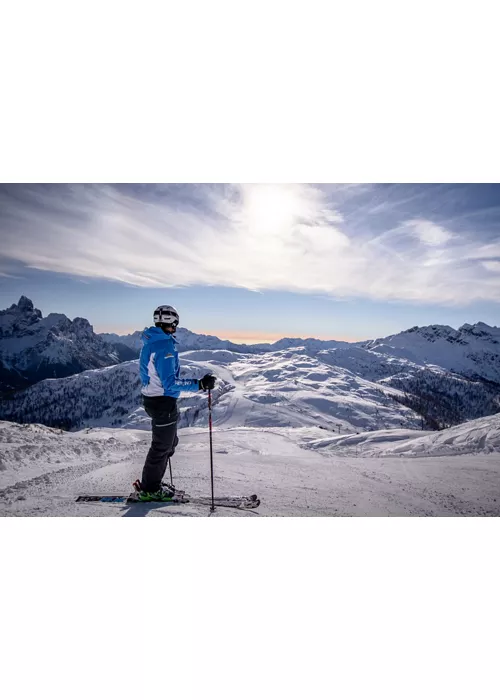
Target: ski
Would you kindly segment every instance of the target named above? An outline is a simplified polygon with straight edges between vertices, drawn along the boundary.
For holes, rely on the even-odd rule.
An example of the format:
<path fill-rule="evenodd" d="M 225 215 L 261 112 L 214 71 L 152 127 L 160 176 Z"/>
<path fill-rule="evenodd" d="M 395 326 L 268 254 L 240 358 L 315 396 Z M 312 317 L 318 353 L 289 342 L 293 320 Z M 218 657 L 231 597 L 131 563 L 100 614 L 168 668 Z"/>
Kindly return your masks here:
<path fill-rule="evenodd" d="M 76 498 L 75 502 L 85 502 L 90 503 L 90 502 L 113 503 L 125 503 L 129 500 L 129 496 L 121 495 L 80 495 Z"/>
<path fill-rule="evenodd" d="M 140 501 L 137 496 L 137 492 L 133 492 L 128 495 L 116 494 L 112 495 L 98 494 L 90 495 L 86 494 L 77 496 L 74 502 L 81 503 L 98 503 L 124 503 L 128 504 L 139 503 L 162 503 L 166 505 L 185 503 L 188 502 L 183 492 L 176 493 L 170 501 Z"/>
<path fill-rule="evenodd" d="M 182 491 L 175 493 L 170 501 L 140 501 L 137 497 L 137 493 L 134 492 L 128 495 L 113 494 L 79 495 L 74 502 L 81 503 L 122 503 L 130 505 L 133 504 L 160 503 L 167 506 L 187 503 L 212 506 L 212 500 L 210 496 L 206 497 L 190 496 Z M 249 510 L 257 508 L 260 504 L 260 500 L 254 493 L 250 496 L 226 497 L 215 497 L 213 502 L 215 507 L 234 508 L 244 510 Z"/>
<path fill-rule="evenodd" d="M 245 510 L 250 510 L 256 508 L 260 505 L 260 499 L 254 494 L 250 496 L 234 497 L 215 497 L 213 502 L 214 506 L 230 508 L 235 508 Z M 189 502 L 202 505 L 212 505 L 212 501 L 211 497 L 192 497 L 185 495 Z"/>
<path fill-rule="evenodd" d="M 155 503 L 176 504 L 189 503 L 199 505 L 212 505 L 212 500 L 210 496 L 203 497 L 195 496 L 191 496 L 183 491 L 181 492 L 177 491 L 172 497 L 171 501 L 140 501 L 135 493 L 131 494 L 128 498 L 126 503 Z M 215 497 L 213 502 L 214 506 L 229 508 L 235 508 L 245 510 L 257 508 L 260 504 L 260 499 L 254 494 L 250 496 L 226 497 Z"/>

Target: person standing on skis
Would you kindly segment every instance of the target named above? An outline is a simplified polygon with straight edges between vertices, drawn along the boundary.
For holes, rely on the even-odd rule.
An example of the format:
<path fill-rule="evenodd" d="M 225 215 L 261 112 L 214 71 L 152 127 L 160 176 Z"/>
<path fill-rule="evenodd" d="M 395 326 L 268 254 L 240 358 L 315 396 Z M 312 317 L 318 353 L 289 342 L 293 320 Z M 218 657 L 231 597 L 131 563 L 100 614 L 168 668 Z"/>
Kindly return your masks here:
<path fill-rule="evenodd" d="M 152 418 L 152 442 L 143 469 L 141 481 L 135 483 L 139 500 L 150 501 L 166 501 L 171 499 L 175 490 L 173 485 L 161 483 L 166 470 L 168 460 L 174 453 L 178 443 L 177 430 L 178 413 L 177 399 L 182 391 L 194 391 L 214 389 L 216 376 L 206 373 L 202 379 L 180 379 L 180 371 L 176 340 L 174 335 L 179 323 L 179 315 L 174 307 L 167 305 L 156 308 L 153 318 L 155 325 L 145 330 L 142 335 L 143 345 L 140 355 L 140 375 L 142 383 L 142 394 L 145 411 Z"/>

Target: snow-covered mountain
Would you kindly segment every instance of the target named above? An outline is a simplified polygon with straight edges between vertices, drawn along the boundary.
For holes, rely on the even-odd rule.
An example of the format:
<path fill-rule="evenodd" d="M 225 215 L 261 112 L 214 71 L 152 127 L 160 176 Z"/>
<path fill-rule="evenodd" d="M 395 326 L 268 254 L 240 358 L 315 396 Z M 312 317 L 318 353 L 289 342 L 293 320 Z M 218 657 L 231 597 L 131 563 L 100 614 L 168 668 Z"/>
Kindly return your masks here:
<path fill-rule="evenodd" d="M 216 425 L 278 427 L 296 427 L 313 426 L 343 434 L 353 432 L 404 427 L 416 429 L 423 426 L 423 416 L 410 405 L 404 392 L 396 386 L 360 374 L 331 362 L 331 358 L 323 353 L 307 354 L 305 348 L 295 348 L 276 352 L 246 355 L 225 350 L 205 350 L 189 351 L 181 355 L 182 375 L 198 378 L 210 370 L 219 378 L 214 393 L 214 421 Z M 138 361 L 131 361 L 103 369 L 87 371 L 67 378 L 45 380 L 2 403 L 0 419 L 42 424 L 69 429 L 98 426 L 149 427 L 149 422 L 141 407 Z M 186 393 L 180 397 L 181 426 L 207 425 L 206 395 Z M 378 375 L 376 367 L 370 374 Z M 472 382 L 461 380 L 467 386 Z"/>
<path fill-rule="evenodd" d="M 500 384 L 500 329 L 480 322 L 473 325 L 465 324 L 456 330 L 449 326 L 435 325 L 423 327 L 414 327 L 401 333 L 363 343 L 360 346 L 386 356 L 403 357 L 421 365 L 435 365 L 456 373 L 472 378 L 490 381 Z"/>
<path fill-rule="evenodd" d="M 35 309 L 31 300 L 22 295 L 18 303 L 0 312 L 0 390 L 15 389 L 29 385 L 48 377 L 64 377 L 91 368 L 103 367 L 117 363 L 119 359 L 114 349 L 95 334 L 91 325 L 86 319 L 77 317 L 72 321 L 63 314 L 51 313 L 45 319 L 39 309 Z"/>
<path fill-rule="evenodd" d="M 340 347 L 346 347 L 351 344 L 341 341 L 326 341 L 310 338 L 306 339 L 296 338 L 284 338 L 271 344 L 267 343 L 261 344 L 240 344 L 221 339 L 216 336 L 195 333 L 183 327 L 178 327 L 175 337 L 178 343 L 179 352 L 194 350 L 228 350 L 234 352 L 240 352 L 248 354 L 255 354 L 292 348 L 304 347 L 309 351 L 318 351 L 325 348 Z M 99 333 L 101 338 L 118 349 L 122 346 L 126 346 L 132 350 L 138 358 L 142 344 L 142 331 L 137 331 L 127 335 L 120 335 L 112 333 Z"/>
<path fill-rule="evenodd" d="M 401 392 L 393 387 L 383 387 L 375 382 L 364 379 L 345 369 L 329 366 L 299 350 L 289 350 L 256 355 L 236 353 L 225 350 L 200 350 L 183 353 L 181 357 L 182 375 L 199 378 L 207 371 L 215 372 L 218 380 L 214 395 L 214 424 L 293 427 L 316 426 L 341 432 L 403 426 L 418 428 L 421 417 L 400 402 Z M 17 394 L 12 400 L 3 402 L 0 418 L 20 422 L 39 423 L 70 429 L 99 426 L 149 427 L 149 422 L 140 407 L 140 383 L 137 360 L 98 370 L 87 371 L 67 378 L 46 380 Z M 180 425 L 206 425 L 207 417 L 206 394 L 183 393 L 179 402 L 181 417 Z"/>
<path fill-rule="evenodd" d="M 384 387 L 390 386 L 400 391 L 403 403 L 416 411 L 426 419 L 427 423 L 435 428 L 444 427 L 497 412 L 500 408 L 500 386 L 484 379 L 473 379 L 450 371 L 440 366 L 419 361 L 414 361 L 405 356 L 409 351 L 403 352 L 396 349 L 393 354 L 358 346 L 345 347 L 319 351 L 315 356 L 326 364 L 347 369 L 359 376 L 378 383 Z"/>
<path fill-rule="evenodd" d="M 308 352 L 312 353 L 333 348 L 346 348 L 357 344 L 344 341 L 330 340 L 321 340 L 313 338 L 289 338 L 287 337 L 270 344 L 267 343 L 250 346 L 259 351 L 267 352 L 271 351 L 284 350 L 302 347 Z"/>
<path fill-rule="evenodd" d="M 223 412 L 231 401 L 239 410 L 228 409 L 233 426 L 237 415 L 241 425 L 317 425 L 342 432 L 372 430 L 398 427 L 443 428 L 500 411 L 500 329 L 479 324 L 462 326 L 458 331 L 446 326 L 416 328 L 385 338 L 358 343 L 310 339 L 285 338 L 272 344 L 240 345 L 180 328 L 177 333 L 184 374 L 195 372 L 199 377 L 209 368 L 220 378 L 217 390 L 221 394 L 214 410 Z M 51 379 L 17 395 L 0 407 L 0 418 L 22 422 L 39 422 L 72 429 L 89 425 L 135 425 L 140 398 L 137 366 L 124 358 L 138 356 L 142 344 L 140 331 L 124 336 L 109 334 L 95 335 L 86 319 L 70 320 L 62 314 L 50 314 L 45 320 L 29 299 L 22 297 L 19 303 L 0 313 L 0 350 L 5 386 L 21 387 L 47 377 Z M 198 409 L 199 399 L 191 394 L 181 399 L 184 426 L 207 419 Z M 108 367 L 122 360 L 115 368 L 95 374 L 84 370 Z M 69 381 L 58 383 L 54 378 L 72 375 Z"/>
<path fill-rule="evenodd" d="M 440 428 L 498 412 L 500 408 L 500 395 L 496 387 L 456 375 L 438 367 L 426 367 L 402 358 L 391 358 L 365 348 L 340 348 L 309 352 L 303 347 L 265 353 L 238 353 L 227 350 L 195 350 L 181 353 L 182 376 L 198 378 L 210 370 L 219 378 L 214 393 L 214 419 L 216 424 L 237 426 L 290 427 L 315 426 L 342 434 L 396 428 Z M 98 426 L 150 427 L 141 405 L 138 360 L 96 370 L 87 371 L 62 379 L 47 379 L 1 403 L 0 419 L 42 424 L 69 429 Z M 207 425 L 206 399 L 204 394 L 185 393 L 180 397 L 181 426 Z"/>
<path fill-rule="evenodd" d="M 120 335 L 113 333 L 98 333 L 99 337 L 105 342 L 111 345 L 120 352 L 123 352 L 123 347 L 127 348 L 133 356 L 125 358 L 129 360 L 138 358 L 142 347 L 142 339 L 141 341 L 142 331 L 136 331 L 127 335 Z"/>
<path fill-rule="evenodd" d="M 304 348 L 308 354 L 323 353 L 331 365 L 335 360 L 342 367 L 354 369 L 354 365 L 363 367 L 367 378 L 379 379 L 390 376 L 404 367 L 438 367 L 450 372 L 472 378 L 500 384 L 500 329 L 480 322 L 473 325 L 464 324 L 458 331 L 448 326 L 436 325 L 412 328 L 398 334 L 372 340 L 351 343 L 343 341 L 294 338 L 284 338 L 270 344 L 238 344 L 212 336 L 194 333 L 184 328 L 179 328 L 176 334 L 180 352 L 199 349 L 214 350 L 227 350 L 249 354 L 258 354 L 290 349 Z M 138 357 L 142 344 L 140 330 L 128 335 L 100 334 L 103 339 L 115 346 L 125 345 L 135 352 Z"/>
<path fill-rule="evenodd" d="M 179 327 L 176 332 L 175 336 L 178 343 L 178 348 L 179 352 L 202 349 L 217 350 L 231 350 L 237 352 L 259 352 L 260 348 L 256 346 L 239 345 L 227 340 L 222 340 L 216 336 L 200 334 L 195 333 L 183 327 Z M 109 343 L 118 350 L 124 346 L 128 347 L 134 354 L 134 358 L 127 358 L 132 359 L 138 358 L 142 347 L 142 331 L 136 331 L 131 334 L 125 335 L 119 335 L 111 333 L 103 333 L 99 334 L 104 341 Z"/>

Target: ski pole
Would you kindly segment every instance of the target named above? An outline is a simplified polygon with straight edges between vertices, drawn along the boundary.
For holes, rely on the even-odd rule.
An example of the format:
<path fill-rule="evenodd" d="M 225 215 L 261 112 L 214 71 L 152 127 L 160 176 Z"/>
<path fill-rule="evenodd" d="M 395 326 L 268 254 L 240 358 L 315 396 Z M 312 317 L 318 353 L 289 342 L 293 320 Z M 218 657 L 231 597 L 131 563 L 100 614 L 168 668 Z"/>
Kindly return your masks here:
<path fill-rule="evenodd" d="M 210 448 L 210 458 L 211 480 L 211 493 L 212 503 L 210 509 L 212 513 L 215 509 L 214 500 L 214 487 L 213 464 L 213 460 L 212 437 L 212 410 L 211 391 L 209 388 L 208 393 L 208 398 L 209 420 L 209 426 Z"/>
<path fill-rule="evenodd" d="M 171 466 L 171 459 L 169 456 L 169 463 L 170 479 L 170 483 L 173 487 L 172 467 Z"/>

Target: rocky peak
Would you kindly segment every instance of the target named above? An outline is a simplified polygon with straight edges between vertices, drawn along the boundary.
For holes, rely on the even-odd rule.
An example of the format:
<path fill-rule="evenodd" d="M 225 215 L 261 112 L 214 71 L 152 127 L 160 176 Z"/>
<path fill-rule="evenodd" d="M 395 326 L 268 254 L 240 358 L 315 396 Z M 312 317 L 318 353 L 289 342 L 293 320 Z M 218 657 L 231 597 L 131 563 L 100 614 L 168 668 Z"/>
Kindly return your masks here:
<path fill-rule="evenodd" d="M 93 327 L 87 319 L 80 317 L 76 317 L 73 321 L 73 328 L 76 332 L 86 334 L 93 334 Z"/>
<path fill-rule="evenodd" d="M 32 301 L 25 296 L 21 296 L 18 304 L 13 304 L 8 308 L 4 310 L 0 310 L 0 337 L 9 337 L 20 334 L 32 333 L 33 327 L 42 319 L 42 312 L 38 309 L 34 308 Z"/>
<path fill-rule="evenodd" d="M 44 318 L 41 313 L 26 296 L 22 296 L 18 303 L 5 310 L 0 311 L 0 367 L 3 373 L 0 377 L 0 389 L 26 386 L 48 377 L 66 376 L 84 370 L 107 366 L 116 363 L 118 359 L 112 348 L 93 332 L 93 328 L 87 319 L 78 317 L 71 321 L 65 314 L 53 313 Z"/>
<path fill-rule="evenodd" d="M 493 337 L 496 336 L 500 336 L 500 329 L 496 327 L 492 327 L 487 324 L 483 322 L 478 322 L 472 325 L 470 324 L 464 324 L 459 328 L 459 332 L 466 335 L 470 335 L 483 338 L 489 336 Z"/>
<path fill-rule="evenodd" d="M 25 296 L 23 296 L 25 295 L 21 296 L 17 306 L 19 310 L 26 311 L 30 312 L 34 310 L 33 302 Z M 13 310 L 16 306 L 14 303 L 11 307 Z"/>
<path fill-rule="evenodd" d="M 433 324 L 433 325 L 426 326 L 419 328 L 418 332 L 425 338 L 432 341 L 438 338 L 442 338 L 447 339 L 453 338 L 454 339 L 458 332 L 450 326 L 444 325 Z"/>
<path fill-rule="evenodd" d="M 37 318 L 42 318 L 41 310 L 34 308 L 33 302 L 24 295 L 20 297 L 18 304 L 12 304 L 10 308 L 6 311 L 17 313 L 21 315 L 28 316 L 33 316 Z"/>

